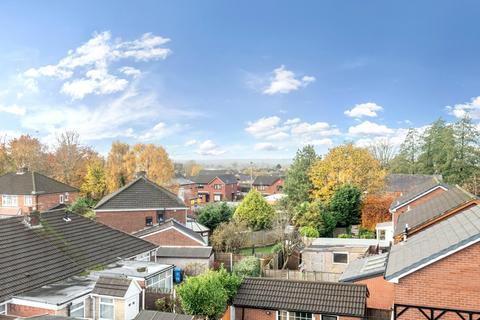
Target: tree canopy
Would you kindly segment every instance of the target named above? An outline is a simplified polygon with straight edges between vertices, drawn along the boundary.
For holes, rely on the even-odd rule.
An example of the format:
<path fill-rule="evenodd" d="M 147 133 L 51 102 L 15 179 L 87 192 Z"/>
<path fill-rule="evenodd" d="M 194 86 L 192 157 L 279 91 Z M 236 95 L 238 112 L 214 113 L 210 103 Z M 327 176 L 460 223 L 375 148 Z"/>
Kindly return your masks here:
<path fill-rule="evenodd" d="M 243 222 L 247 224 L 246 225 L 254 230 L 258 230 L 267 229 L 271 228 L 274 216 L 275 216 L 275 210 L 264 198 L 256 189 L 252 188 L 236 209 L 234 215 L 234 219 L 239 222 Z"/>
<path fill-rule="evenodd" d="M 199 210 L 197 216 L 197 221 L 212 230 L 216 229 L 220 223 L 229 221 L 233 215 L 236 208 L 228 205 L 224 202 L 220 202 L 218 203 L 214 203 L 208 204 L 200 209 Z"/>

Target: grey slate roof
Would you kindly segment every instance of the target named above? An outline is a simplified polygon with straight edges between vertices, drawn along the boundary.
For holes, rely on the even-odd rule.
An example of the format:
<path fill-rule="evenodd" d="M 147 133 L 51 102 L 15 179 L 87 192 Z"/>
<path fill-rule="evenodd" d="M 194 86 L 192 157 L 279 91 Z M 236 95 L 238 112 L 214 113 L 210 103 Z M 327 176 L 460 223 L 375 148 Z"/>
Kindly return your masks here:
<path fill-rule="evenodd" d="M 427 181 L 421 184 L 417 185 L 407 192 L 400 196 L 392 202 L 391 207 L 390 205 L 390 210 L 394 210 L 396 208 L 405 204 L 422 194 L 429 191 L 441 186 L 447 189 L 450 187 L 442 182 L 438 177 L 439 176 L 434 176 L 433 179 Z"/>
<path fill-rule="evenodd" d="M 112 277 L 100 276 L 97 281 L 93 289 L 92 293 L 100 295 L 116 297 L 125 297 L 126 292 L 127 292 L 132 280 L 124 277 Z"/>
<path fill-rule="evenodd" d="M 451 210 L 476 198 L 475 196 L 457 186 L 455 186 L 450 189 L 423 203 L 400 215 L 394 231 L 395 236 L 399 235 L 403 233 L 406 225 L 408 224 L 409 228 L 413 228 L 418 227 L 431 220 L 438 217 Z"/>
<path fill-rule="evenodd" d="M 232 305 L 239 307 L 244 307 L 260 309 L 294 311 L 347 316 L 358 317 L 363 317 L 365 314 L 368 291 L 366 285 L 362 285 L 342 283 L 314 282 L 308 281 L 290 280 L 266 278 L 245 278 L 240 287 Z"/>
<path fill-rule="evenodd" d="M 212 247 L 170 247 L 164 246 L 166 247 L 159 247 L 156 252 L 157 257 L 164 258 L 209 258 L 212 254 Z"/>
<path fill-rule="evenodd" d="M 384 190 L 387 192 L 395 192 L 406 193 L 416 186 L 420 185 L 432 180 L 436 177 L 440 182 L 442 178 L 441 175 L 434 175 L 412 174 L 388 174 L 385 180 L 385 186 Z"/>
<path fill-rule="evenodd" d="M 150 310 L 142 310 L 135 318 L 134 320 L 193 320 L 194 316 L 172 313 L 162 312 Z"/>
<path fill-rule="evenodd" d="M 159 225 L 153 226 L 139 231 L 132 234 L 133 236 L 140 237 L 148 236 L 148 235 L 168 228 L 173 227 L 179 230 L 202 243 L 204 243 L 203 239 L 198 233 L 175 220 L 175 219 L 172 218 L 167 220 L 163 223 Z"/>
<path fill-rule="evenodd" d="M 383 253 L 385 254 L 373 255 L 361 259 L 357 259 L 350 262 L 344 272 L 341 276 L 339 280 L 341 282 L 350 282 L 368 278 L 384 274 L 386 267 L 386 262 L 388 257 L 388 253 Z"/>
<path fill-rule="evenodd" d="M 144 177 L 140 177 L 116 191 L 106 196 L 96 205 L 95 210 L 107 210 L 130 209 L 148 209 L 171 208 L 183 208 L 186 206 L 181 199 L 168 190 L 158 185 Z"/>
<path fill-rule="evenodd" d="M 253 183 L 253 185 L 258 186 L 270 186 L 274 184 L 277 180 L 281 179 L 280 177 L 276 176 L 267 175 L 265 176 L 260 176 L 256 177 Z"/>
<path fill-rule="evenodd" d="M 226 184 L 236 184 L 238 183 L 238 179 L 232 174 L 226 174 L 214 175 L 202 174 L 204 175 L 199 175 L 190 177 L 188 178 L 198 184 L 209 184 L 213 179 L 218 178 L 224 182 Z"/>
<path fill-rule="evenodd" d="M 78 215 L 70 214 L 70 222 L 63 221 L 64 210 L 56 210 L 42 213 L 41 221 L 43 226 L 32 229 L 24 225 L 22 217 L 16 217 L 0 219 L 0 302 L 14 295 L 65 279 L 95 266 L 108 264 L 116 261 L 120 258 L 129 258 L 157 248 L 153 244 Z"/>
<path fill-rule="evenodd" d="M 480 206 L 476 206 L 461 212 L 435 224 L 429 228 L 409 238 L 405 242 L 401 242 L 392 246 L 389 257 L 385 274 L 385 279 L 390 280 L 399 277 L 410 271 L 443 255 L 450 253 L 459 248 L 474 241 L 480 240 Z"/>
<path fill-rule="evenodd" d="M 47 194 L 70 192 L 76 192 L 79 190 L 75 188 L 36 172 L 26 171 L 25 173 L 19 174 L 15 172 L 5 174 L 0 177 L 0 194 L 15 195 Z"/>

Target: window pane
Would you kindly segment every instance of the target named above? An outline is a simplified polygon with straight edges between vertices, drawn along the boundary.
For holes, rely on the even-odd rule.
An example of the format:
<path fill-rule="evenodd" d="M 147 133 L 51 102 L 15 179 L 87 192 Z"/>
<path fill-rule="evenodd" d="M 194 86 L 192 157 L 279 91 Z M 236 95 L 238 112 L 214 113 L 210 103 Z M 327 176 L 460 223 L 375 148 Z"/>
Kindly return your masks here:
<path fill-rule="evenodd" d="M 6 306 L 5 304 L 1 305 L 0 306 L 0 314 L 5 314 Z"/>
<path fill-rule="evenodd" d="M 279 311 L 278 314 L 278 320 L 287 320 L 288 312 L 286 311 Z"/>
<path fill-rule="evenodd" d="M 334 253 L 333 256 L 333 262 L 336 263 L 340 263 L 347 264 L 348 262 L 348 254 L 346 253 Z"/>
<path fill-rule="evenodd" d="M 322 315 L 321 319 L 324 320 L 337 320 L 337 316 L 327 315 Z"/>
<path fill-rule="evenodd" d="M 101 298 L 100 302 L 102 303 L 113 304 L 113 299 L 111 298 Z"/>
<path fill-rule="evenodd" d="M 113 319 L 114 315 L 114 309 L 113 305 L 110 305 L 100 304 L 100 318 L 105 319 Z"/>

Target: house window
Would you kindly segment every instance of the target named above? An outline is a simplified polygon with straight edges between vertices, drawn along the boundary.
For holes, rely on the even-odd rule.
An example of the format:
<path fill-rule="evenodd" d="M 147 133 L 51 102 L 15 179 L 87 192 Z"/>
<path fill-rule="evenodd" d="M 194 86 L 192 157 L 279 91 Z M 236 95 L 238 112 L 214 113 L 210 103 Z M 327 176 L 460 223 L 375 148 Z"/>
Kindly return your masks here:
<path fill-rule="evenodd" d="M 6 304 L 0 304 L 0 315 L 5 315 L 6 313 Z"/>
<path fill-rule="evenodd" d="M 146 279 L 146 285 L 147 289 L 149 287 L 162 289 L 166 289 L 170 290 L 173 286 L 173 282 L 172 269 L 171 269 L 167 271 L 156 275 L 150 278 Z"/>
<path fill-rule="evenodd" d="M 338 318 L 337 316 L 331 315 L 322 315 L 321 318 L 321 320 L 337 320 Z"/>
<path fill-rule="evenodd" d="M 112 298 L 106 298 L 100 297 L 100 305 L 99 309 L 100 315 L 99 319 L 109 320 L 113 320 L 114 318 L 114 302 Z"/>
<path fill-rule="evenodd" d="M 276 320 L 313 320 L 312 313 L 304 312 L 295 312 L 283 311 L 283 310 L 278 312 L 278 319 Z"/>
<path fill-rule="evenodd" d="M 157 213 L 157 223 L 160 224 L 164 222 L 165 220 L 165 214 L 164 210 L 158 210 Z"/>
<path fill-rule="evenodd" d="M 220 194 L 215 194 L 214 197 L 214 201 L 217 202 L 221 201 L 222 197 L 222 195 Z"/>
<path fill-rule="evenodd" d="M 136 256 L 135 259 L 137 261 L 150 261 L 150 252 L 147 252 Z"/>
<path fill-rule="evenodd" d="M 67 193 L 69 192 L 65 193 L 65 197 L 64 198 L 67 203 L 69 200 L 69 193 Z"/>
<path fill-rule="evenodd" d="M 222 189 L 222 185 L 220 184 L 214 184 L 214 189 L 217 190 L 221 190 Z"/>
<path fill-rule="evenodd" d="M 64 196 L 63 194 L 59 196 L 59 202 L 60 204 L 64 204 L 65 201 Z"/>
<path fill-rule="evenodd" d="M 2 206 L 5 207 L 17 207 L 18 205 L 18 201 L 17 196 L 13 195 L 2 195 Z"/>
<path fill-rule="evenodd" d="M 33 196 L 29 195 L 25 195 L 24 198 L 24 205 L 27 206 L 32 206 L 33 204 Z"/>
<path fill-rule="evenodd" d="M 262 185 L 261 185 L 256 188 L 260 191 L 262 191 L 266 190 L 266 186 Z"/>
<path fill-rule="evenodd" d="M 342 252 L 334 252 L 333 255 L 333 263 L 338 264 L 348 264 L 348 253 Z"/>
<path fill-rule="evenodd" d="M 70 310 L 70 317 L 77 318 L 83 318 L 85 317 L 84 312 L 85 308 L 84 307 L 84 301 L 80 301 L 82 302 L 75 303 L 71 305 Z"/>
<path fill-rule="evenodd" d="M 153 217 L 151 216 L 147 216 L 145 219 L 145 225 L 148 226 L 152 226 L 153 224 Z"/>
<path fill-rule="evenodd" d="M 379 230 L 379 240 L 385 240 L 386 238 L 386 231 L 384 230 Z"/>

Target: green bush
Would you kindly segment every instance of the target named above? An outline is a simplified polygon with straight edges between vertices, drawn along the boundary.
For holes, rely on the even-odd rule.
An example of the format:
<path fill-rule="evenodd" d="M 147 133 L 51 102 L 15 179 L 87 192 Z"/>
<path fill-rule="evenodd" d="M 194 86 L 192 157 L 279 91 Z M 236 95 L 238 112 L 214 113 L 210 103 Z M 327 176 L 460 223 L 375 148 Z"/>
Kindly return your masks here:
<path fill-rule="evenodd" d="M 270 229 L 272 225 L 275 214 L 275 210 L 256 189 L 251 189 L 244 199 L 236 209 L 234 215 L 234 219 L 238 222 L 242 222 L 247 224 L 251 229 L 257 230 Z"/>
<path fill-rule="evenodd" d="M 259 259 L 254 256 L 247 256 L 247 257 L 243 259 L 234 266 L 234 270 L 233 270 L 235 274 L 241 277 L 256 277 L 260 276 L 261 268 Z"/>
<path fill-rule="evenodd" d="M 91 219 L 95 219 L 95 211 L 94 213 L 93 208 L 96 204 L 95 200 L 88 198 L 84 197 L 80 197 L 82 198 L 77 199 L 74 203 L 69 206 L 67 210 L 73 213 L 81 215 Z"/>
<path fill-rule="evenodd" d="M 299 229 L 301 235 L 306 237 L 313 238 L 318 238 L 320 235 L 319 230 L 315 228 L 310 226 L 303 226 L 305 227 L 301 227 L 300 230 Z"/>
<path fill-rule="evenodd" d="M 209 204 L 199 210 L 198 215 L 197 221 L 212 230 L 216 229 L 219 224 L 229 221 L 233 215 L 235 208 L 226 204 L 224 201 L 220 203 L 215 203 Z"/>
<path fill-rule="evenodd" d="M 364 239 L 374 239 L 376 236 L 375 232 L 367 229 L 361 228 L 359 231 L 359 238 Z"/>
<path fill-rule="evenodd" d="M 283 247 L 281 243 L 278 243 L 274 245 L 271 249 L 271 253 L 275 253 L 274 254 L 279 252 L 283 250 Z"/>
<path fill-rule="evenodd" d="M 339 238 L 353 238 L 353 235 L 349 234 L 340 234 L 336 237 Z"/>

